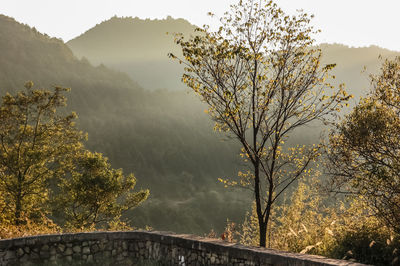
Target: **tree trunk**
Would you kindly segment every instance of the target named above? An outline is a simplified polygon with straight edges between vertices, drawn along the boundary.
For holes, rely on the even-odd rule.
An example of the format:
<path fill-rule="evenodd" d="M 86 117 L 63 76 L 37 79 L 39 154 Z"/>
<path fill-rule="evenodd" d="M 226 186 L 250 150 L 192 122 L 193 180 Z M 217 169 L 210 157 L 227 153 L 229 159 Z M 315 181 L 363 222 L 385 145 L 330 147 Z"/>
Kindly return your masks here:
<path fill-rule="evenodd" d="M 259 245 L 262 247 L 266 247 L 266 225 L 264 221 L 264 217 L 262 211 L 261 201 L 260 188 L 260 174 L 259 163 L 258 159 L 257 159 L 254 165 L 255 187 L 254 186 L 255 190 L 254 196 L 255 194 L 256 207 L 259 229 L 259 238 L 260 240 Z"/>
<path fill-rule="evenodd" d="M 22 209 L 22 187 L 23 177 L 21 173 L 22 172 L 18 172 L 18 178 L 17 191 L 15 203 L 15 225 L 21 225 L 22 223 L 21 217 Z"/>
<path fill-rule="evenodd" d="M 260 230 L 259 239 L 260 239 L 259 244 L 260 247 L 266 247 L 266 239 L 267 227 L 266 223 L 262 222 L 263 223 L 259 224 L 259 232 Z"/>
<path fill-rule="evenodd" d="M 19 193 L 16 198 L 15 216 L 15 225 L 21 225 L 22 221 L 21 220 L 22 204 L 22 200 L 20 194 L 21 193 Z"/>

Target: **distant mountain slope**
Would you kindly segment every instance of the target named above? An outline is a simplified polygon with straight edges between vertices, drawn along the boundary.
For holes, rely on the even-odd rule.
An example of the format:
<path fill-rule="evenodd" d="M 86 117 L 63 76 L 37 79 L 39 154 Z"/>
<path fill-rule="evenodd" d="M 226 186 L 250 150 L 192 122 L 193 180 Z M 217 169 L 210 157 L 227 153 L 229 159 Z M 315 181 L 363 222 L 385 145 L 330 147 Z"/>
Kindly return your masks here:
<path fill-rule="evenodd" d="M 358 101 L 360 96 L 365 96 L 369 88 L 369 73 L 377 73 L 382 63 L 385 58 L 393 58 L 396 56 L 400 56 L 400 52 L 392 51 L 375 46 L 355 48 L 340 44 L 321 44 L 320 47 L 323 53 L 323 63 L 336 63 L 337 65 L 333 72 L 336 76 L 336 83 L 345 83 L 347 91 L 354 95 L 353 104 Z"/>
<path fill-rule="evenodd" d="M 192 95 L 185 92 L 180 81 L 181 66 L 165 57 L 168 52 L 179 52 L 173 43 L 172 36 L 166 36 L 165 32 L 182 32 L 190 35 L 194 26 L 183 20 L 160 20 L 156 21 L 127 18 L 114 18 L 102 23 L 68 43 L 70 49 L 60 40 L 46 36 L 5 16 L 0 16 L 0 46 L 1 50 L 0 57 L 0 95 L 18 90 L 27 79 L 45 87 L 55 84 L 73 88 L 68 97 L 69 110 L 78 111 L 80 127 L 89 133 L 89 147 L 93 150 L 106 153 L 114 167 L 122 167 L 127 172 L 134 172 L 139 181 L 139 186 L 151 188 L 151 196 L 144 206 L 129 214 L 138 226 L 151 225 L 154 229 L 203 234 L 213 228 L 221 231 L 227 218 L 240 221 L 248 207 L 250 199 L 243 191 L 236 193 L 225 189 L 215 180 L 219 177 L 233 177 L 242 166 L 237 156 L 237 146 L 229 142 L 221 142 L 221 136 L 211 131 L 212 123 L 204 113 L 204 105 Z M 380 64 L 378 55 L 393 57 L 400 54 L 376 47 L 362 48 L 352 48 L 336 45 L 320 45 L 324 52 L 324 63 L 336 63 L 337 83 L 345 82 L 349 91 L 357 96 L 365 93 L 368 86 L 368 75 L 361 73 L 363 66 L 367 65 L 367 72 L 376 71 Z M 292 138 L 294 142 L 305 143 L 315 141 L 321 129 L 315 126 L 295 133 Z M 93 67 L 82 55 L 96 65 L 102 62 L 107 66 Z M 163 87 L 177 90 L 173 92 L 154 89 Z M 129 77 L 146 87 L 143 89 Z M 117 71 L 126 71 L 129 75 Z"/>
<path fill-rule="evenodd" d="M 79 60 L 74 56 L 72 52 L 61 40 L 44 35 L 25 25 L 22 25 L 11 18 L 0 15 L 0 48 L 2 52 L 0 55 L 0 91 L 2 95 L 6 91 L 12 92 L 22 87 L 26 80 L 32 80 L 39 86 L 61 85 L 65 87 L 71 87 L 74 89 L 69 101 L 72 108 L 78 107 L 85 112 L 90 110 L 83 107 L 88 104 L 87 100 L 93 104 L 99 101 L 110 104 L 110 100 L 104 96 L 112 92 L 116 98 L 125 94 L 125 93 L 143 95 L 142 89 L 124 73 L 111 70 L 103 66 L 94 67 L 86 60 Z M 126 98 L 120 97 L 119 101 Z"/>
<path fill-rule="evenodd" d="M 185 35 L 193 34 L 194 25 L 182 19 L 150 20 L 143 20 L 136 18 L 120 18 L 114 17 L 109 20 L 102 22 L 78 37 L 68 42 L 68 46 L 79 56 L 84 56 L 94 64 L 102 63 L 113 68 L 127 73 L 146 88 L 157 88 L 180 89 L 184 88 L 180 81 L 182 66 L 167 58 L 168 51 L 179 55 L 179 48 L 173 42 L 172 36 L 168 36 L 164 32 L 181 32 Z M 324 57 L 323 62 L 338 64 L 334 72 L 337 76 L 336 83 L 344 82 L 349 91 L 356 96 L 354 100 L 358 100 L 359 96 L 365 94 L 365 89 L 369 86 L 368 73 L 376 71 L 380 65 L 379 54 L 384 58 L 400 55 L 400 52 L 391 51 L 374 46 L 361 48 L 352 48 L 339 44 L 320 44 Z M 361 73 L 365 65 L 367 69 L 366 73 Z"/>
<path fill-rule="evenodd" d="M 171 17 L 161 20 L 152 20 L 148 19 L 144 20 L 137 18 L 126 18 L 112 17 L 112 18 L 97 25 L 78 37 L 73 39 L 66 44 L 73 48 L 74 53 L 78 56 L 84 56 L 90 58 L 94 64 L 104 63 L 103 60 L 109 63 L 115 63 L 128 62 L 134 60 L 154 60 L 165 59 L 168 53 L 172 49 L 175 53 L 179 50 L 174 46 L 173 37 L 166 33 L 181 32 L 188 34 L 193 33 L 195 26 L 183 19 L 172 19 Z"/>
<path fill-rule="evenodd" d="M 192 34 L 195 27 L 185 20 L 168 18 L 163 20 L 142 20 L 138 18 L 122 18 L 114 17 L 109 20 L 100 23 L 83 34 L 67 43 L 78 57 L 86 57 L 95 65 L 102 63 L 127 73 L 142 86 L 148 89 L 156 89 L 165 88 L 174 90 L 184 88 L 180 81 L 180 74 L 182 67 L 171 61 L 167 56 L 168 52 L 180 53 L 179 49 L 174 45 L 172 32 L 181 32 L 187 35 Z"/>
<path fill-rule="evenodd" d="M 150 188 L 151 193 L 150 198 L 143 206 L 129 214 L 137 226 L 149 225 L 156 229 L 202 234 L 213 228 L 221 231 L 227 218 L 240 221 L 244 215 L 248 205 L 243 194 L 232 193 L 219 184 L 216 177 L 236 175 L 238 169 L 237 146 L 220 141 L 221 136 L 212 131 L 211 122 L 203 112 L 204 106 L 190 94 L 185 92 L 151 91 L 143 90 L 124 73 L 111 70 L 105 66 L 93 67 L 86 59 L 78 60 L 62 41 L 42 34 L 5 16 L 0 17 L 0 97 L 7 92 L 13 93 L 22 88 L 25 80 L 33 80 L 37 85 L 45 87 L 55 84 L 73 88 L 68 95 L 68 109 L 77 111 L 79 118 L 79 126 L 90 134 L 88 145 L 91 150 L 102 152 L 109 157 L 114 168 L 122 167 L 125 172 L 133 172 L 138 179 L 140 187 Z"/>

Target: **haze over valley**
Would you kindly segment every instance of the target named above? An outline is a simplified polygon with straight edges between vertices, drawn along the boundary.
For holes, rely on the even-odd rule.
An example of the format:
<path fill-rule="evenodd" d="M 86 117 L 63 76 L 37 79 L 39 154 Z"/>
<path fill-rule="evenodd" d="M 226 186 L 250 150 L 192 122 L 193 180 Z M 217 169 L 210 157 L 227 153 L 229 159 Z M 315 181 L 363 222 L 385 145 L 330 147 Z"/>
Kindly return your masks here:
<path fill-rule="evenodd" d="M 68 110 L 77 111 L 79 128 L 89 133 L 88 148 L 105 154 L 115 168 L 123 168 L 125 173 L 133 172 L 138 180 L 138 187 L 150 189 L 150 197 L 146 202 L 126 215 L 138 227 L 150 226 L 158 230 L 169 230 L 181 233 L 207 234 L 212 229 L 219 231 L 223 230 L 227 218 L 240 223 L 251 205 L 251 193 L 230 188 L 226 189 L 217 179 L 221 177 L 235 177 L 244 164 L 239 156 L 240 146 L 222 134 L 212 131 L 213 123 L 205 112 L 206 106 L 181 83 L 182 66 L 167 57 L 168 52 L 179 54 L 179 48 L 174 44 L 173 35 L 165 33 L 181 32 L 189 36 L 195 27 L 183 19 L 144 20 L 137 18 L 112 17 L 66 43 L 53 36 L 49 36 L 4 15 L 0 15 L 0 49 L 7 52 L 0 53 L 0 95 L 4 96 L 7 92 L 14 93 L 22 88 L 25 81 L 32 80 L 37 86 L 46 87 L 57 85 L 72 88 L 68 96 Z M 369 87 L 368 73 L 376 73 L 383 60 L 378 58 L 393 58 L 400 53 L 375 46 L 354 48 L 339 44 L 321 44 L 323 63 L 337 63 L 333 72 L 336 76 L 335 84 L 345 83 L 347 91 L 355 96 L 350 103 L 353 107 L 361 96 L 365 96 Z M 299 130 L 291 141 L 299 143 L 316 143 L 323 129 L 314 127 Z M 364 65 L 367 70 L 363 73 Z"/>

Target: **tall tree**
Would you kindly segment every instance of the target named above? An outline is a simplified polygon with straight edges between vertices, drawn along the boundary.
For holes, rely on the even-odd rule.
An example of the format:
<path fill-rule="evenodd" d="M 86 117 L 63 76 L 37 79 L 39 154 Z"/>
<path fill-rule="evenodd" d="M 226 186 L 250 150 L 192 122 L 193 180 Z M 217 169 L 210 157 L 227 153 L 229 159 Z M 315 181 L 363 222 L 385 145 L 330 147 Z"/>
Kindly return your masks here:
<path fill-rule="evenodd" d="M 400 234 L 400 56 L 392 60 L 386 60 L 383 65 L 379 74 L 371 76 L 372 91 L 368 97 L 364 98 L 344 120 L 337 124 L 335 129 L 331 132 L 327 155 L 328 160 L 327 169 L 331 175 L 330 184 L 330 190 L 338 192 L 343 192 L 347 194 L 361 196 L 360 199 L 364 200 L 373 212 L 392 229 Z"/>
<path fill-rule="evenodd" d="M 6 207 L 3 211 L 9 213 L 13 224 L 21 224 L 24 217 L 31 217 L 37 215 L 40 211 L 45 212 L 49 193 L 48 180 L 57 175 L 62 175 L 69 166 L 69 156 L 73 156 L 82 146 L 81 141 L 86 137 L 83 133 L 76 129 L 74 121 L 76 114 L 72 113 L 67 115 L 61 114 L 58 109 L 66 105 L 66 99 L 63 94 L 68 89 L 56 86 L 52 91 L 43 89 L 33 89 L 33 82 L 26 82 L 25 90 L 13 95 L 7 94 L 3 97 L 0 109 L 0 192 L 6 202 Z"/>
<path fill-rule="evenodd" d="M 297 16 L 287 16 L 273 1 L 241 1 L 220 19 L 221 25 L 218 31 L 211 31 L 207 26 L 197 29 L 198 35 L 187 39 L 177 33 L 175 40 L 182 47 L 183 59 L 171 54 L 169 55 L 185 65 L 185 72 L 182 79 L 209 107 L 208 111 L 215 122 L 215 129 L 226 132 L 237 139 L 242 144 L 242 155 L 249 164 L 250 170 L 244 173 L 239 173 L 240 181 L 225 182 L 231 184 L 237 184 L 253 189 L 260 236 L 259 246 L 266 246 L 266 235 L 272 207 L 280 195 L 292 184 L 303 175 L 308 166 L 319 155 L 319 146 L 308 147 L 302 146 L 289 147 L 283 144 L 295 129 L 306 125 L 335 113 L 349 97 L 342 88 L 335 90 L 326 80 L 334 64 L 320 67 L 321 51 L 312 47 L 314 41 L 310 36 L 315 32 L 310 25 L 311 16 L 300 12 Z"/>

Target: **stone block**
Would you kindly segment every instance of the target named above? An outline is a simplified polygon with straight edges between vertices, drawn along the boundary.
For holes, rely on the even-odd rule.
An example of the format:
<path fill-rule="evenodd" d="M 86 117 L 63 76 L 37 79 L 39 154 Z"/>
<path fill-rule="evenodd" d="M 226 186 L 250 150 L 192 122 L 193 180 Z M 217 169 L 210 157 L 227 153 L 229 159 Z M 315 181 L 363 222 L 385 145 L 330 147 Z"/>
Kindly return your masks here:
<path fill-rule="evenodd" d="M 61 243 L 57 245 L 57 250 L 62 253 L 65 251 L 66 246 L 63 244 Z"/>
<path fill-rule="evenodd" d="M 104 258 L 109 258 L 109 256 L 108 256 L 104 254 L 104 255 L 100 253 L 95 254 L 93 256 L 93 260 L 97 262 L 100 262 L 104 260 Z"/>
<path fill-rule="evenodd" d="M 31 258 L 28 254 L 24 254 L 20 259 L 19 257 L 19 262 L 27 262 L 31 260 Z"/>
<path fill-rule="evenodd" d="M 82 250 L 82 254 L 90 254 L 90 250 L 89 246 L 84 246 Z"/>
<path fill-rule="evenodd" d="M 16 259 L 16 256 L 15 251 L 12 250 L 8 250 L 3 257 L 4 262 L 5 261 L 8 261 Z"/>
<path fill-rule="evenodd" d="M 51 255 L 50 256 L 49 261 L 56 261 L 57 259 L 57 255 L 55 254 Z"/>
<path fill-rule="evenodd" d="M 150 248 L 152 244 L 152 242 L 150 241 L 146 241 L 145 246 L 147 247 L 145 248 Z"/>
<path fill-rule="evenodd" d="M 129 244 L 129 248 L 127 249 L 131 252 L 139 250 L 138 249 L 137 244 L 132 242 L 130 243 Z"/>
<path fill-rule="evenodd" d="M 105 251 L 106 250 L 107 250 L 111 251 L 113 248 L 113 243 L 110 241 L 106 243 Z"/>
<path fill-rule="evenodd" d="M 73 251 L 71 247 L 67 247 L 65 250 L 64 254 L 68 256 L 68 255 L 72 255 L 73 253 Z"/>
<path fill-rule="evenodd" d="M 36 239 L 34 238 L 30 238 L 26 239 L 26 240 L 25 244 L 29 246 L 32 246 L 36 245 Z"/>
<path fill-rule="evenodd" d="M 24 248 L 24 253 L 29 254 L 30 254 L 30 247 L 26 246 Z"/>
<path fill-rule="evenodd" d="M 13 243 L 12 243 L 14 247 L 22 247 L 26 245 L 26 239 L 24 238 L 15 238 L 14 240 L 13 238 Z"/>
<path fill-rule="evenodd" d="M 194 251 L 190 256 L 190 260 L 194 261 L 197 260 L 197 256 L 198 257 L 196 253 Z"/>
<path fill-rule="evenodd" d="M 50 254 L 52 255 L 56 255 L 57 254 L 56 247 L 52 246 L 51 248 L 50 246 Z"/>
<path fill-rule="evenodd" d="M 128 250 L 128 242 L 126 241 L 122 241 L 122 249 L 124 250 Z"/>
<path fill-rule="evenodd" d="M 81 259 L 81 254 L 77 253 L 74 253 L 72 256 L 73 260 L 78 261 Z"/>
<path fill-rule="evenodd" d="M 17 249 L 16 252 L 17 257 L 22 257 L 23 256 L 25 252 L 24 253 L 23 247 L 22 249 L 21 247 Z"/>
<path fill-rule="evenodd" d="M 35 260 L 40 259 L 39 253 L 33 252 L 31 252 L 29 256 L 30 256 L 30 259 Z"/>
<path fill-rule="evenodd" d="M 41 250 L 39 254 L 41 259 L 46 259 L 50 258 L 50 252 L 47 250 Z"/>
<path fill-rule="evenodd" d="M 52 235 L 47 237 L 47 242 L 50 243 L 59 243 L 61 240 L 61 236 L 59 235 Z"/>
<path fill-rule="evenodd" d="M 93 253 L 97 253 L 100 249 L 99 245 L 97 244 L 93 244 L 90 249 L 91 249 L 92 254 Z"/>
<path fill-rule="evenodd" d="M 74 245 L 72 249 L 74 253 L 80 253 L 81 251 L 81 247 L 77 245 L 75 245 L 75 247 Z"/>

